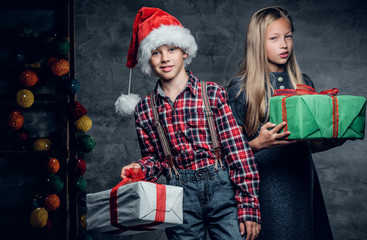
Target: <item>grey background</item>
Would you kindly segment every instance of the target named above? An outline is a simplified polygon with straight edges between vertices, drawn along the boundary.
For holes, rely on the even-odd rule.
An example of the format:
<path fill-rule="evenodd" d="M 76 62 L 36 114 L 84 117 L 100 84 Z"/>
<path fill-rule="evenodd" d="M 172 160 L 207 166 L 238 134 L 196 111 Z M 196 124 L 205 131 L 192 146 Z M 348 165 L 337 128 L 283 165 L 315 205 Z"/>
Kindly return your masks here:
<path fill-rule="evenodd" d="M 127 52 L 131 36 L 132 25 L 137 11 L 143 6 L 158 7 L 177 17 L 185 27 L 189 28 L 196 39 L 199 48 L 198 55 L 188 68 L 200 79 L 224 84 L 236 73 L 243 54 L 243 46 L 245 34 L 250 17 L 258 9 L 272 5 L 281 5 L 288 9 L 294 21 L 296 31 L 294 37 L 297 58 L 303 72 L 309 75 L 315 84 L 316 90 L 320 91 L 335 87 L 340 89 L 340 94 L 367 96 L 366 70 L 367 36 L 367 1 L 352 0 L 348 1 L 335 0 L 329 1 L 305 0 L 298 1 L 286 0 L 273 1 L 195 0 L 177 1 L 169 0 L 141 1 L 137 0 L 76 0 L 76 76 L 82 85 L 76 99 L 88 110 L 88 116 L 93 120 L 93 127 L 88 133 L 96 139 L 96 146 L 93 152 L 82 156 L 87 164 L 87 171 L 84 176 L 87 182 L 87 192 L 95 192 L 109 189 L 118 183 L 121 167 L 140 157 L 140 153 L 134 126 L 134 116 L 121 117 L 114 113 L 114 103 L 122 92 L 127 93 L 128 87 L 128 70 L 125 66 Z M 314 159 L 319 175 L 335 239 L 367 239 L 367 163 L 366 159 L 367 151 L 366 140 L 347 141 L 343 146 L 322 153 L 314 154 Z M 147 78 L 136 68 L 133 72 L 132 92 L 144 96 L 154 88 L 157 78 Z M 124 238 L 126 239 L 166 239 L 163 231 Z M 100 236 L 94 236 L 95 239 L 104 239 Z"/>

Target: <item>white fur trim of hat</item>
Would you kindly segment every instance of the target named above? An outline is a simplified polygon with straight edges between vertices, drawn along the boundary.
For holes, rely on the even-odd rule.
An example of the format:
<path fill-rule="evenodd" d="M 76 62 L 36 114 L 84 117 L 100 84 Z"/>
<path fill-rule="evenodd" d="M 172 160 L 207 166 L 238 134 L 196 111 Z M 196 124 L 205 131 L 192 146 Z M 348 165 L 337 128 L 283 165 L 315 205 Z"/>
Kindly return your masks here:
<path fill-rule="evenodd" d="M 196 55 L 198 48 L 196 42 L 194 38 L 191 34 L 189 30 L 181 26 L 173 25 L 161 25 L 160 27 L 151 31 L 149 35 L 144 38 L 141 42 L 139 46 L 138 55 L 138 65 L 143 73 L 153 77 L 154 73 L 149 62 L 151 57 L 152 52 L 159 47 L 165 45 L 171 46 L 178 47 L 185 52 L 189 56 L 184 60 L 185 66 L 190 64 L 192 60 Z"/>

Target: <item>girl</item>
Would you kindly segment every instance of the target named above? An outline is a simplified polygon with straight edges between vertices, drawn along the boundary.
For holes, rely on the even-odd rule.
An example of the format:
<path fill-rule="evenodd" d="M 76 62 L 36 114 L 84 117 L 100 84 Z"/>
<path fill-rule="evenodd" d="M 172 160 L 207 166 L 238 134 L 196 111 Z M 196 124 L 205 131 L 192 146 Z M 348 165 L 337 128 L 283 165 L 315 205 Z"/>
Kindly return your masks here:
<path fill-rule="evenodd" d="M 311 155 L 312 152 L 325 150 L 338 145 L 334 143 L 298 141 L 284 140 L 291 132 L 277 133 L 285 126 L 285 122 L 278 125 L 268 122 L 268 105 L 269 99 L 275 89 L 293 88 L 298 84 L 304 84 L 314 87 L 313 83 L 306 75 L 302 75 L 296 60 L 293 43 L 293 26 L 291 18 L 283 7 L 269 7 L 257 11 L 252 17 L 248 27 L 244 57 L 236 78 L 231 81 L 228 86 L 228 94 L 231 107 L 234 115 L 253 151 L 258 165 L 260 180 L 259 200 L 261 205 L 262 225 L 261 232 L 258 239 L 284 240 L 289 239 L 305 240 L 318 239 L 326 240 L 333 239 L 318 178 Z"/>

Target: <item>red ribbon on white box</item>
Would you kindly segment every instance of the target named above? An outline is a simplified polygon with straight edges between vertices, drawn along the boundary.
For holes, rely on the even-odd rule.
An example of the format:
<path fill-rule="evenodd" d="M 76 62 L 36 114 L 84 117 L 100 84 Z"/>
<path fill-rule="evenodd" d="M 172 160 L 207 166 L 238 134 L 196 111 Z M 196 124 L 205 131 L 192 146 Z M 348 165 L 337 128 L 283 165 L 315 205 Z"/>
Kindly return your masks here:
<path fill-rule="evenodd" d="M 154 222 L 148 224 L 144 224 L 132 226 L 124 226 L 118 223 L 118 215 L 117 211 L 118 207 L 117 200 L 117 192 L 120 187 L 126 184 L 138 181 L 143 181 L 140 179 L 145 178 L 143 172 L 139 168 L 140 172 L 135 172 L 136 168 L 134 169 L 125 169 L 128 177 L 123 180 L 112 189 L 110 195 L 110 217 L 111 225 L 118 229 L 110 231 L 104 233 L 115 234 L 119 234 L 128 231 L 153 231 L 152 227 L 156 226 L 163 223 L 165 219 L 166 205 L 166 186 L 161 184 L 156 184 L 156 213 Z"/>

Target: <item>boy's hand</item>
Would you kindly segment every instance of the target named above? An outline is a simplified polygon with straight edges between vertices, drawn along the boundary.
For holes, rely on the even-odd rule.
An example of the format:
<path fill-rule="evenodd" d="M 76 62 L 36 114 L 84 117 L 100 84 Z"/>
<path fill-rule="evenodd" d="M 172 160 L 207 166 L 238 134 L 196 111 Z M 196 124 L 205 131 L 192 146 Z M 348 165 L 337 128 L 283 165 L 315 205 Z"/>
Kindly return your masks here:
<path fill-rule="evenodd" d="M 242 236 L 246 233 L 246 240 L 255 240 L 258 236 L 260 232 L 261 228 L 261 226 L 259 223 L 248 221 L 244 222 L 246 223 L 240 222 L 240 232 Z"/>
<path fill-rule="evenodd" d="M 134 168 L 140 168 L 141 170 L 141 165 L 138 163 L 132 163 L 128 165 L 127 165 L 123 167 L 122 166 L 121 174 L 121 178 L 124 179 L 127 177 L 125 173 L 125 169 Z"/>

